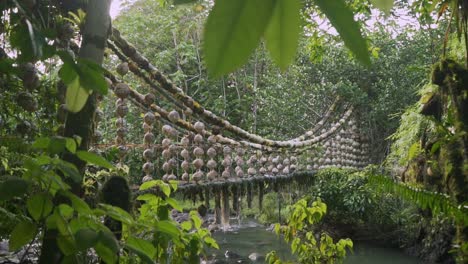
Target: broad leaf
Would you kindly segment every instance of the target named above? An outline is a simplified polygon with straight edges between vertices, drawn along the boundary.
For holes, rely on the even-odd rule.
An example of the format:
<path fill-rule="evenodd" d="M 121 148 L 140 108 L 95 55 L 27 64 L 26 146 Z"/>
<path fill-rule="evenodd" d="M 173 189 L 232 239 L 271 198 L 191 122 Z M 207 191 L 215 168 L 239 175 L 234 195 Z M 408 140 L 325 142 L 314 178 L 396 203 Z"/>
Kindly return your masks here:
<path fill-rule="evenodd" d="M 186 231 L 188 231 L 192 229 L 192 223 L 189 221 L 185 221 L 181 223 L 181 228 Z"/>
<path fill-rule="evenodd" d="M 174 0 L 174 3 L 175 5 L 188 4 L 194 3 L 199 0 Z"/>
<path fill-rule="evenodd" d="M 47 193 L 39 193 L 30 197 L 27 201 L 27 208 L 30 215 L 37 221 L 49 215 L 52 211 L 53 207 L 53 203 L 50 197 Z"/>
<path fill-rule="evenodd" d="M 76 68 L 77 68 L 74 62 L 71 58 L 66 59 L 64 62 L 58 73 L 59 76 L 61 80 L 62 80 L 64 84 L 68 85 L 70 84 L 78 78 L 78 73 L 77 75 Z M 68 57 L 63 57 L 66 58 Z"/>
<path fill-rule="evenodd" d="M 351 50 L 358 60 L 366 65 L 370 65 L 370 60 L 367 43 L 361 34 L 359 24 L 354 20 L 352 11 L 348 7 L 343 0 L 315 0 L 316 4 L 327 17 L 340 35 L 347 47 Z"/>
<path fill-rule="evenodd" d="M 265 33 L 266 45 L 274 61 L 283 71 L 291 62 L 295 55 L 301 30 L 300 23 L 300 12 L 301 4 L 300 0 L 276 0 L 273 13 Z"/>
<path fill-rule="evenodd" d="M 34 239 L 38 232 L 38 228 L 35 224 L 28 221 L 23 221 L 18 224 L 13 230 L 10 237 L 9 243 L 9 247 L 10 251 L 15 251 L 19 249 Z"/>
<path fill-rule="evenodd" d="M 153 260 L 152 260 L 156 253 L 156 248 L 149 242 L 145 240 L 131 236 L 127 239 L 126 243 L 127 242 L 126 246 L 140 257 L 144 262 L 149 263 L 154 263 Z"/>
<path fill-rule="evenodd" d="M 183 208 L 178 202 L 178 201 L 172 198 L 168 197 L 167 199 L 166 197 L 166 201 L 172 208 L 176 209 L 176 210 L 181 212 L 183 209 Z"/>
<path fill-rule="evenodd" d="M 73 237 L 66 236 L 62 235 L 59 235 L 57 238 L 57 243 L 59 248 L 65 256 L 69 256 L 77 252 L 78 251 L 77 246 L 73 238 Z"/>
<path fill-rule="evenodd" d="M 128 225 L 134 224 L 133 223 L 134 221 L 132 216 L 126 211 L 121 208 L 114 206 L 113 206 L 106 204 L 100 204 L 101 208 L 103 208 L 107 214 L 109 216 L 115 220 L 119 221 Z"/>
<path fill-rule="evenodd" d="M 66 140 L 65 146 L 67 150 L 71 152 L 71 153 L 75 153 L 77 148 L 76 140 L 72 138 L 68 138 L 64 139 Z"/>
<path fill-rule="evenodd" d="M 109 249 L 114 253 L 118 252 L 119 248 L 119 245 L 116 239 L 112 233 L 105 231 L 99 231 L 98 244 L 102 244 L 103 245 Z"/>
<path fill-rule="evenodd" d="M 72 206 L 78 213 L 83 214 L 90 214 L 91 212 L 91 210 L 88 204 L 80 198 L 70 192 L 63 192 L 62 194 L 70 199 L 71 201 Z"/>
<path fill-rule="evenodd" d="M 17 196 L 20 196 L 26 193 L 29 185 L 27 181 L 23 179 L 16 177 L 3 177 L 4 181 L 0 182 L 0 201 L 5 201 Z"/>
<path fill-rule="evenodd" d="M 44 137 L 43 137 L 35 140 L 32 145 L 34 149 L 35 148 L 40 149 L 44 149 L 48 148 L 48 147 L 50 143 L 50 138 Z"/>
<path fill-rule="evenodd" d="M 104 158 L 96 154 L 90 152 L 84 151 L 77 151 L 76 154 L 80 159 L 89 163 L 106 168 L 111 169 L 115 167 Z"/>
<path fill-rule="evenodd" d="M 68 111 L 75 113 L 80 111 L 84 106 L 90 94 L 90 93 L 80 86 L 80 78 L 77 77 L 68 85 L 66 93 L 65 104 Z"/>
<path fill-rule="evenodd" d="M 157 187 L 161 189 L 166 196 L 169 196 L 171 192 L 171 189 L 169 185 L 164 182 L 160 180 L 152 180 L 144 183 L 140 186 L 140 190 L 146 190 L 157 186 Z"/>
<path fill-rule="evenodd" d="M 79 70 L 78 71 L 80 78 L 80 83 L 83 88 L 89 91 L 95 91 L 100 93 L 104 95 L 108 93 L 108 85 L 103 75 L 103 70 L 101 66 L 90 60 L 84 59 L 79 60 L 77 65 Z"/>
<path fill-rule="evenodd" d="M 207 19 L 204 36 L 204 47 L 205 59 L 209 73 L 214 77 L 218 77 L 235 69 L 245 63 L 258 44 L 267 26 L 273 10 L 273 1 L 269 0 L 217 0 Z"/>
<path fill-rule="evenodd" d="M 118 256 L 115 252 L 113 252 L 110 248 L 99 242 L 94 247 L 95 250 L 98 255 L 102 260 L 105 263 L 109 264 L 113 264 L 117 262 Z"/>
<path fill-rule="evenodd" d="M 371 0 L 371 2 L 375 7 L 379 9 L 383 12 L 388 15 L 394 4 L 394 0 Z"/>
<path fill-rule="evenodd" d="M 177 227 L 173 222 L 165 220 L 164 220 L 156 223 L 156 230 L 164 233 L 168 234 L 172 239 L 177 240 L 179 239 L 180 230 Z"/>
<path fill-rule="evenodd" d="M 57 168 L 62 172 L 64 176 L 71 178 L 73 181 L 78 183 L 82 181 L 83 175 L 81 175 L 76 167 L 71 163 L 67 162 L 63 160 L 58 160 L 56 163 Z"/>
<path fill-rule="evenodd" d="M 78 250 L 82 251 L 95 246 L 99 238 L 99 234 L 93 230 L 88 228 L 85 228 L 78 230 L 75 235 L 75 239 L 78 249 Z"/>
<path fill-rule="evenodd" d="M 216 249 L 219 249 L 219 245 L 217 243 L 215 239 L 210 236 L 206 236 L 204 239 L 204 242 L 209 246 Z"/>
<path fill-rule="evenodd" d="M 60 204 L 58 207 L 58 211 L 62 217 L 63 216 L 65 219 L 69 219 L 73 216 L 74 210 L 72 207 L 66 204 Z"/>

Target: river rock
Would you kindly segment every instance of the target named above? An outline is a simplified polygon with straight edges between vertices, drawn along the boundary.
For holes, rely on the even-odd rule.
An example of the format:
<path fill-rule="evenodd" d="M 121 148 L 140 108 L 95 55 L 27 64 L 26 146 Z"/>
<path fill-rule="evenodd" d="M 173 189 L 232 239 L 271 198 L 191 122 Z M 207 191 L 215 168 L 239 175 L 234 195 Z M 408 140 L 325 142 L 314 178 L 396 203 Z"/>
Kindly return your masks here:
<path fill-rule="evenodd" d="M 272 224 L 266 228 L 266 231 L 273 232 L 275 228 L 275 224 Z"/>
<path fill-rule="evenodd" d="M 216 224 L 211 224 L 206 228 L 212 233 L 220 230 L 219 226 Z"/>
<path fill-rule="evenodd" d="M 0 256 L 3 253 L 8 253 L 9 251 L 9 247 L 8 242 L 7 240 L 3 240 L 1 241 L 0 242 Z"/>
<path fill-rule="evenodd" d="M 252 261 L 258 262 L 262 262 L 265 261 L 265 257 L 262 255 L 258 253 L 254 253 L 256 252 L 252 253 L 247 257 Z"/>
<path fill-rule="evenodd" d="M 232 251 L 226 250 L 225 255 L 224 253 L 225 257 L 225 258 L 234 259 L 238 259 L 242 257 L 238 254 Z"/>

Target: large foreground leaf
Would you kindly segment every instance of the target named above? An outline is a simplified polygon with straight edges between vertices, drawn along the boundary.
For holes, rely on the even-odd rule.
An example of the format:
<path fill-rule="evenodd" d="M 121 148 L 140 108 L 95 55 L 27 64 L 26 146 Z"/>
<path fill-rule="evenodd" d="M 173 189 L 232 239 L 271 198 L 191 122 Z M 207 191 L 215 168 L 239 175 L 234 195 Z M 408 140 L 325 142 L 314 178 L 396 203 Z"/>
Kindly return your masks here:
<path fill-rule="evenodd" d="M 394 4 L 394 0 L 371 0 L 371 3 L 376 7 L 386 14 L 390 14 L 389 13 L 392 8 Z"/>
<path fill-rule="evenodd" d="M 274 1 L 270 0 L 217 0 L 212 10 L 209 15 L 205 26 L 204 47 L 205 59 L 209 73 L 214 77 L 218 77 L 229 72 L 242 65 L 247 61 L 249 56 L 256 47 L 265 31 L 273 10 Z"/>
<path fill-rule="evenodd" d="M 15 228 L 13 230 L 11 234 L 9 242 L 9 246 L 11 251 L 15 251 L 19 249 L 34 239 L 38 232 L 38 230 L 37 226 L 33 223 L 26 220 L 17 224 Z"/>
<path fill-rule="evenodd" d="M 75 113 L 80 111 L 84 106 L 89 96 L 89 92 L 80 86 L 80 78 L 78 77 L 68 85 L 66 93 L 65 104 L 67 108 L 68 111 L 73 112 Z"/>
<path fill-rule="evenodd" d="M 290 64 L 294 57 L 297 47 L 301 30 L 300 23 L 300 12 L 301 4 L 300 0 L 276 0 L 272 16 L 265 33 L 266 45 L 274 61 L 283 71 Z"/>
<path fill-rule="evenodd" d="M 367 43 L 361 34 L 359 24 L 354 20 L 352 11 L 347 6 L 343 0 L 315 0 L 316 4 L 327 17 L 338 32 L 343 40 L 346 46 L 351 50 L 358 60 L 367 65 L 370 65 L 370 60 Z"/>

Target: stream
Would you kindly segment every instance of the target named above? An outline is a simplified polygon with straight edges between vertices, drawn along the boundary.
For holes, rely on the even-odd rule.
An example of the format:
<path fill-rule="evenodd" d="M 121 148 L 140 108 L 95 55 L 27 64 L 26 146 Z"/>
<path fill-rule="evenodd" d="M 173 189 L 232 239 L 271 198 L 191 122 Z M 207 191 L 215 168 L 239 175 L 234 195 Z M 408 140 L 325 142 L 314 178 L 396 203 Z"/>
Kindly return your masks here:
<path fill-rule="evenodd" d="M 228 264 L 235 263 L 264 263 L 264 256 L 274 249 L 283 260 L 294 260 L 294 258 L 290 253 L 290 247 L 283 240 L 278 238 L 275 233 L 271 231 L 267 231 L 265 227 L 250 219 L 246 219 L 240 226 L 232 223 L 229 231 L 218 231 L 212 234 L 220 246 L 220 250 L 211 250 L 208 252 L 212 259 L 217 259 L 208 263 Z M 344 264 L 392 264 L 396 263 L 401 264 L 417 264 L 422 262 L 417 258 L 406 255 L 397 249 L 381 247 L 368 243 L 355 243 L 353 252 L 348 254 L 347 258 L 345 259 Z"/>

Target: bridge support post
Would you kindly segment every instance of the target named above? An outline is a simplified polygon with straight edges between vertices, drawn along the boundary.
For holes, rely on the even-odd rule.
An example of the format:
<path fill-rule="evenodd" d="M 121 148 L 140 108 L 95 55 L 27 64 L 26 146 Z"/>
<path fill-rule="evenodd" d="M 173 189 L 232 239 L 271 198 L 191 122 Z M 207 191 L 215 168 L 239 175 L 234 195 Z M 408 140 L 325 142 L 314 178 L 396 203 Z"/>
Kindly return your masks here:
<path fill-rule="evenodd" d="M 264 190 L 264 186 L 263 182 L 259 182 L 258 188 L 259 192 L 258 196 L 259 210 L 262 211 L 263 207 L 263 198 Z"/>
<path fill-rule="evenodd" d="M 217 224 L 221 224 L 221 196 L 219 191 L 217 189 L 214 194 L 215 205 L 214 209 L 215 219 L 215 223 Z"/>
<path fill-rule="evenodd" d="M 221 201 L 222 199 L 221 206 L 221 222 L 223 226 L 223 229 L 229 227 L 230 218 L 230 214 L 229 195 L 229 191 L 228 187 L 223 187 L 221 193 Z"/>
<path fill-rule="evenodd" d="M 208 210 L 210 207 L 210 189 L 208 188 L 207 189 L 206 187 L 205 192 L 204 198 L 205 206 Z"/>
<path fill-rule="evenodd" d="M 234 212 L 238 215 L 239 213 L 239 190 L 236 186 L 232 186 L 231 188 L 232 196 L 232 208 Z"/>
<path fill-rule="evenodd" d="M 252 185 L 249 183 L 248 182 L 246 186 L 247 198 L 247 205 L 250 210 L 252 207 Z"/>

